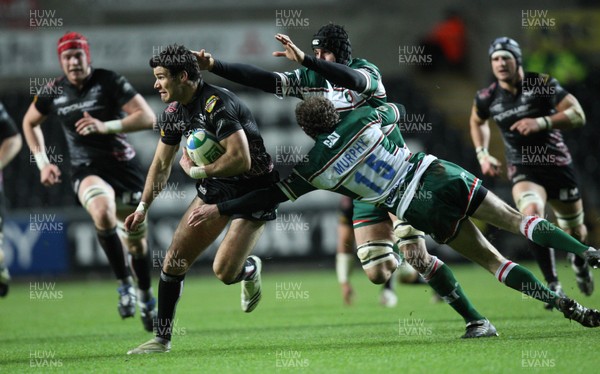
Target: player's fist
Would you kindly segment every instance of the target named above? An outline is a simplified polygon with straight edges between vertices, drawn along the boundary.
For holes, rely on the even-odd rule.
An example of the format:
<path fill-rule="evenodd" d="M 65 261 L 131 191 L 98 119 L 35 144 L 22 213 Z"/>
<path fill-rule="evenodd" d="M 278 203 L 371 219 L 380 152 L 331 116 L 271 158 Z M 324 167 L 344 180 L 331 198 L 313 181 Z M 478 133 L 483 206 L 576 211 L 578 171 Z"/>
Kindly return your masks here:
<path fill-rule="evenodd" d="M 146 215 L 143 211 L 137 210 L 135 212 L 127 216 L 124 222 L 124 227 L 126 231 L 130 232 L 134 231 L 139 227 L 137 226 L 145 221 Z"/>
<path fill-rule="evenodd" d="M 45 186 L 51 186 L 61 182 L 60 178 L 61 174 L 60 169 L 56 165 L 52 164 L 47 164 L 40 172 L 40 179 L 41 183 Z"/>
<path fill-rule="evenodd" d="M 513 124 L 510 128 L 511 131 L 516 131 L 520 134 L 525 136 L 539 132 L 542 130 L 539 123 L 536 119 L 530 118 L 523 118 Z"/>

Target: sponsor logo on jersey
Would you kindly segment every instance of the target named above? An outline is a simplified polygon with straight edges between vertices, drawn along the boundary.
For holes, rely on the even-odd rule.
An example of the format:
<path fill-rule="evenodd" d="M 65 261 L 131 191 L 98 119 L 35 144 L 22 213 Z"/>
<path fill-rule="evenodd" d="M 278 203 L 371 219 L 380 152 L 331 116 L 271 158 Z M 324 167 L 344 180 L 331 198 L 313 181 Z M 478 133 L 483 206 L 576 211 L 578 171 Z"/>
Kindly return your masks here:
<path fill-rule="evenodd" d="M 205 106 L 205 110 L 207 113 L 211 113 L 211 112 L 214 108 L 216 104 L 216 103 L 219 99 L 216 95 L 212 95 L 206 102 Z"/>
<path fill-rule="evenodd" d="M 323 143 L 326 146 L 330 148 L 332 148 L 339 139 L 340 137 L 340 135 L 335 132 L 332 132 Z"/>

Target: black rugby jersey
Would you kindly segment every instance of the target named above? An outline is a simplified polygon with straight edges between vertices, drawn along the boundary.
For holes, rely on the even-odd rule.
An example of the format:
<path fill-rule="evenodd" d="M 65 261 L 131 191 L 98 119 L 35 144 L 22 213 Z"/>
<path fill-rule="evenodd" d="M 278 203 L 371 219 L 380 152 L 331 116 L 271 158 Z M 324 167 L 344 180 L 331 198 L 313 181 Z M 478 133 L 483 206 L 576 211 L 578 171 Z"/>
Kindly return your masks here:
<path fill-rule="evenodd" d="M 194 95 L 192 102 L 186 106 L 176 102 L 171 103 L 160 116 L 159 121 L 162 143 L 174 146 L 180 144 L 182 136 L 186 139 L 194 129 L 203 129 L 215 135 L 219 142 L 242 128 L 247 138 L 250 150 L 251 164 L 251 169 L 243 175 L 219 179 L 241 180 L 267 174 L 273 170 L 273 163 L 271 157 L 266 151 L 263 140 L 260 134 L 256 123 L 249 109 L 241 100 L 227 89 L 202 82 Z"/>
<path fill-rule="evenodd" d="M 18 132 L 17 128 L 13 120 L 10 116 L 1 102 L 0 103 L 0 143 L 6 139 L 17 134 Z"/>
<path fill-rule="evenodd" d="M 72 85 L 65 76 L 58 78 L 38 93 L 34 99 L 34 105 L 39 112 L 44 115 L 56 115 L 62 124 L 65 133 L 71 159 L 71 164 L 75 166 L 96 161 L 106 162 L 107 160 L 120 161 L 129 161 L 136 155 L 134 149 L 127 141 L 126 134 L 95 134 L 83 136 L 78 134 L 75 129 L 75 123 L 83 117 L 83 113 L 87 111 L 91 116 L 102 121 L 109 121 L 126 117 L 121 108 L 138 93 L 123 76 L 109 70 L 92 68 L 91 74 L 87 78 L 81 91 Z"/>
<path fill-rule="evenodd" d="M 534 118 L 556 114 L 556 105 L 569 94 L 555 79 L 543 74 L 527 72 L 519 85 L 516 96 L 501 88 L 497 81 L 488 87 L 478 91 L 475 98 L 476 112 L 481 119 L 485 120 L 492 117 L 500 128 L 503 138 L 507 163 L 514 165 L 529 165 L 533 166 L 546 165 L 564 166 L 570 164 L 572 159 L 568 149 L 559 130 L 544 131 L 524 136 L 515 131 L 508 130 L 514 123 L 523 118 Z"/>
<path fill-rule="evenodd" d="M 0 101 L 0 144 L 6 139 L 15 135 L 19 133 L 13 120 L 8 113 Z M 3 191 L 3 174 L 1 169 L 0 172 L 0 192 Z"/>

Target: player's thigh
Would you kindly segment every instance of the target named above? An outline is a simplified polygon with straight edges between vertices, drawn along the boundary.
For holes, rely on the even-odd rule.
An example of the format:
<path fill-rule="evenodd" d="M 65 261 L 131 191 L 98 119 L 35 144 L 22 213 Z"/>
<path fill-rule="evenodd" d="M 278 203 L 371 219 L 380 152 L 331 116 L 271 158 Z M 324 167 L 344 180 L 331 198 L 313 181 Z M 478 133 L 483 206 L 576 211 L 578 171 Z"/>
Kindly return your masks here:
<path fill-rule="evenodd" d="M 356 243 L 358 246 L 370 241 L 389 241 L 393 242 L 393 231 L 392 222 L 387 211 L 384 210 L 373 205 L 358 201 L 353 201 L 353 224 Z"/>
<path fill-rule="evenodd" d="M 527 215 L 533 215 L 544 216 L 544 208 L 548 198 L 547 193 L 544 187 L 534 182 L 525 180 L 526 181 L 521 181 L 513 185 L 512 192 L 513 199 L 519 211 Z"/>
<path fill-rule="evenodd" d="M 472 215 L 473 218 L 478 219 L 504 230 L 514 233 L 520 233 L 520 225 L 523 218 L 522 214 L 502 200 L 491 191 L 488 192 L 483 200 Z"/>
<path fill-rule="evenodd" d="M 205 221 L 198 226 L 191 227 L 187 222 L 192 211 L 204 203 L 200 198 L 196 197 L 184 214 L 180 221 L 166 255 L 163 267 L 163 271 L 175 275 L 179 275 L 185 273 L 192 264 L 203 251 L 216 239 L 226 226 L 229 220 L 229 216 L 223 216 L 209 221 Z"/>
<path fill-rule="evenodd" d="M 213 269 L 219 278 L 225 280 L 233 280 L 240 270 L 247 257 L 255 246 L 261 235 L 264 230 L 265 221 L 255 221 L 242 218 L 232 220 L 229 228 L 217 251 L 213 265 Z"/>
<path fill-rule="evenodd" d="M 555 213 L 559 227 L 571 235 L 584 242 L 587 238 L 587 229 L 584 223 L 584 212 L 582 199 L 568 202 L 553 199 L 549 201 L 550 205 Z"/>
<path fill-rule="evenodd" d="M 82 179 L 78 187 L 77 194 L 79 200 L 81 204 L 88 212 L 96 223 L 104 222 L 104 224 L 115 226 L 116 222 L 116 214 L 115 191 L 105 180 L 98 176 L 94 175 L 89 175 Z"/>
<path fill-rule="evenodd" d="M 485 237 L 473 223 L 468 219 L 462 222 L 460 230 L 453 240 L 448 243 L 452 248 L 467 258 L 493 273 L 495 272 L 505 259 L 498 251 Z"/>

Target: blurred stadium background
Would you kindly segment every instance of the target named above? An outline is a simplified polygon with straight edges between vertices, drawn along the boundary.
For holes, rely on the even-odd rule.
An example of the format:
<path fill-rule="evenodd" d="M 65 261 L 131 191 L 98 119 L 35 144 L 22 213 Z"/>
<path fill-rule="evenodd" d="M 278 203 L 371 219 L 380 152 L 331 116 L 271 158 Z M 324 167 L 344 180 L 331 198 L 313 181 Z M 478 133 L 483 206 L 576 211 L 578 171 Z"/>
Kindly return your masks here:
<path fill-rule="evenodd" d="M 520 41 L 526 66 L 555 75 L 580 101 L 587 115 L 587 127 L 565 134 L 580 175 L 591 245 L 600 243 L 600 203 L 598 195 L 600 179 L 600 154 L 598 150 L 600 107 L 593 102 L 600 88 L 600 8 L 596 1 L 501 1 L 444 0 L 411 2 L 340 0 L 220 1 L 192 0 L 48 0 L 0 0 L 0 99 L 19 126 L 36 90 L 61 73 L 56 53 L 56 40 L 67 31 L 81 31 L 90 41 L 93 66 L 114 70 L 126 76 L 158 113 L 165 107 L 152 87 L 154 80 L 147 60 L 171 42 L 193 49 L 204 48 L 220 59 L 250 63 L 279 72 L 297 68 L 289 61 L 272 57 L 270 52 L 281 49 L 272 37 L 277 33 L 287 33 L 300 48 L 309 53 L 311 37 L 320 26 L 330 21 L 347 26 L 355 57 L 365 58 L 380 67 L 390 100 L 404 104 L 408 113 L 404 134 L 412 149 L 426 151 L 459 164 L 476 173 L 480 173 L 468 132 L 468 119 L 475 91 L 490 84 L 491 74 L 487 53 L 489 42 L 502 34 Z M 50 158 L 62 168 L 63 184 L 45 189 L 39 182 L 39 173 L 26 144 L 14 162 L 3 170 L 6 202 L 4 252 L 13 277 L 78 276 L 109 273 L 108 263 L 97 242 L 91 220 L 77 203 L 70 187 L 68 155 L 60 125 L 51 119 L 43 126 Z M 255 254 L 282 263 L 318 261 L 321 266 L 333 266 L 337 232 L 337 195 L 321 191 L 281 206 L 278 220 L 269 224 L 256 248 Z M 237 86 L 206 72 L 204 80 L 233 89 L 249 105 L 258 122 L 267 146 L 283 176 L 310 148 L 310 140 L 298 129 L 292 116 L 296 101 Z M 150 240 L 153 259 L 162 260 L 179 218 L 194 196 L 194 186 L 176 164 L 169 184 L 150 210 Z M 451 11 L 460 16 L 464 25 L 466 45 L 461 64 L 445 65 L 442 56 L 420 47 L 427 36 Z M 503 253 L 516 260 L 528 258 L 524 239 L 487 231 Z M 129 135 L 145 167 L 150 163 L 159 136 L 156 130 Z M 505 176 L 499 180 L 484 179 L 486 185 L 506 200 L 511 201 L 510 186 Z M 430 240 L 429 248 L 447 261 L 462 260 L 454 253 Z M 501 158 L 504 151 L 498 131 L 494 132 L 491 154 Z M 201 257 L 193 273 L 211 262 L 215 246 Z M 155 275 L 160 263 L 155 261 Z"/>

